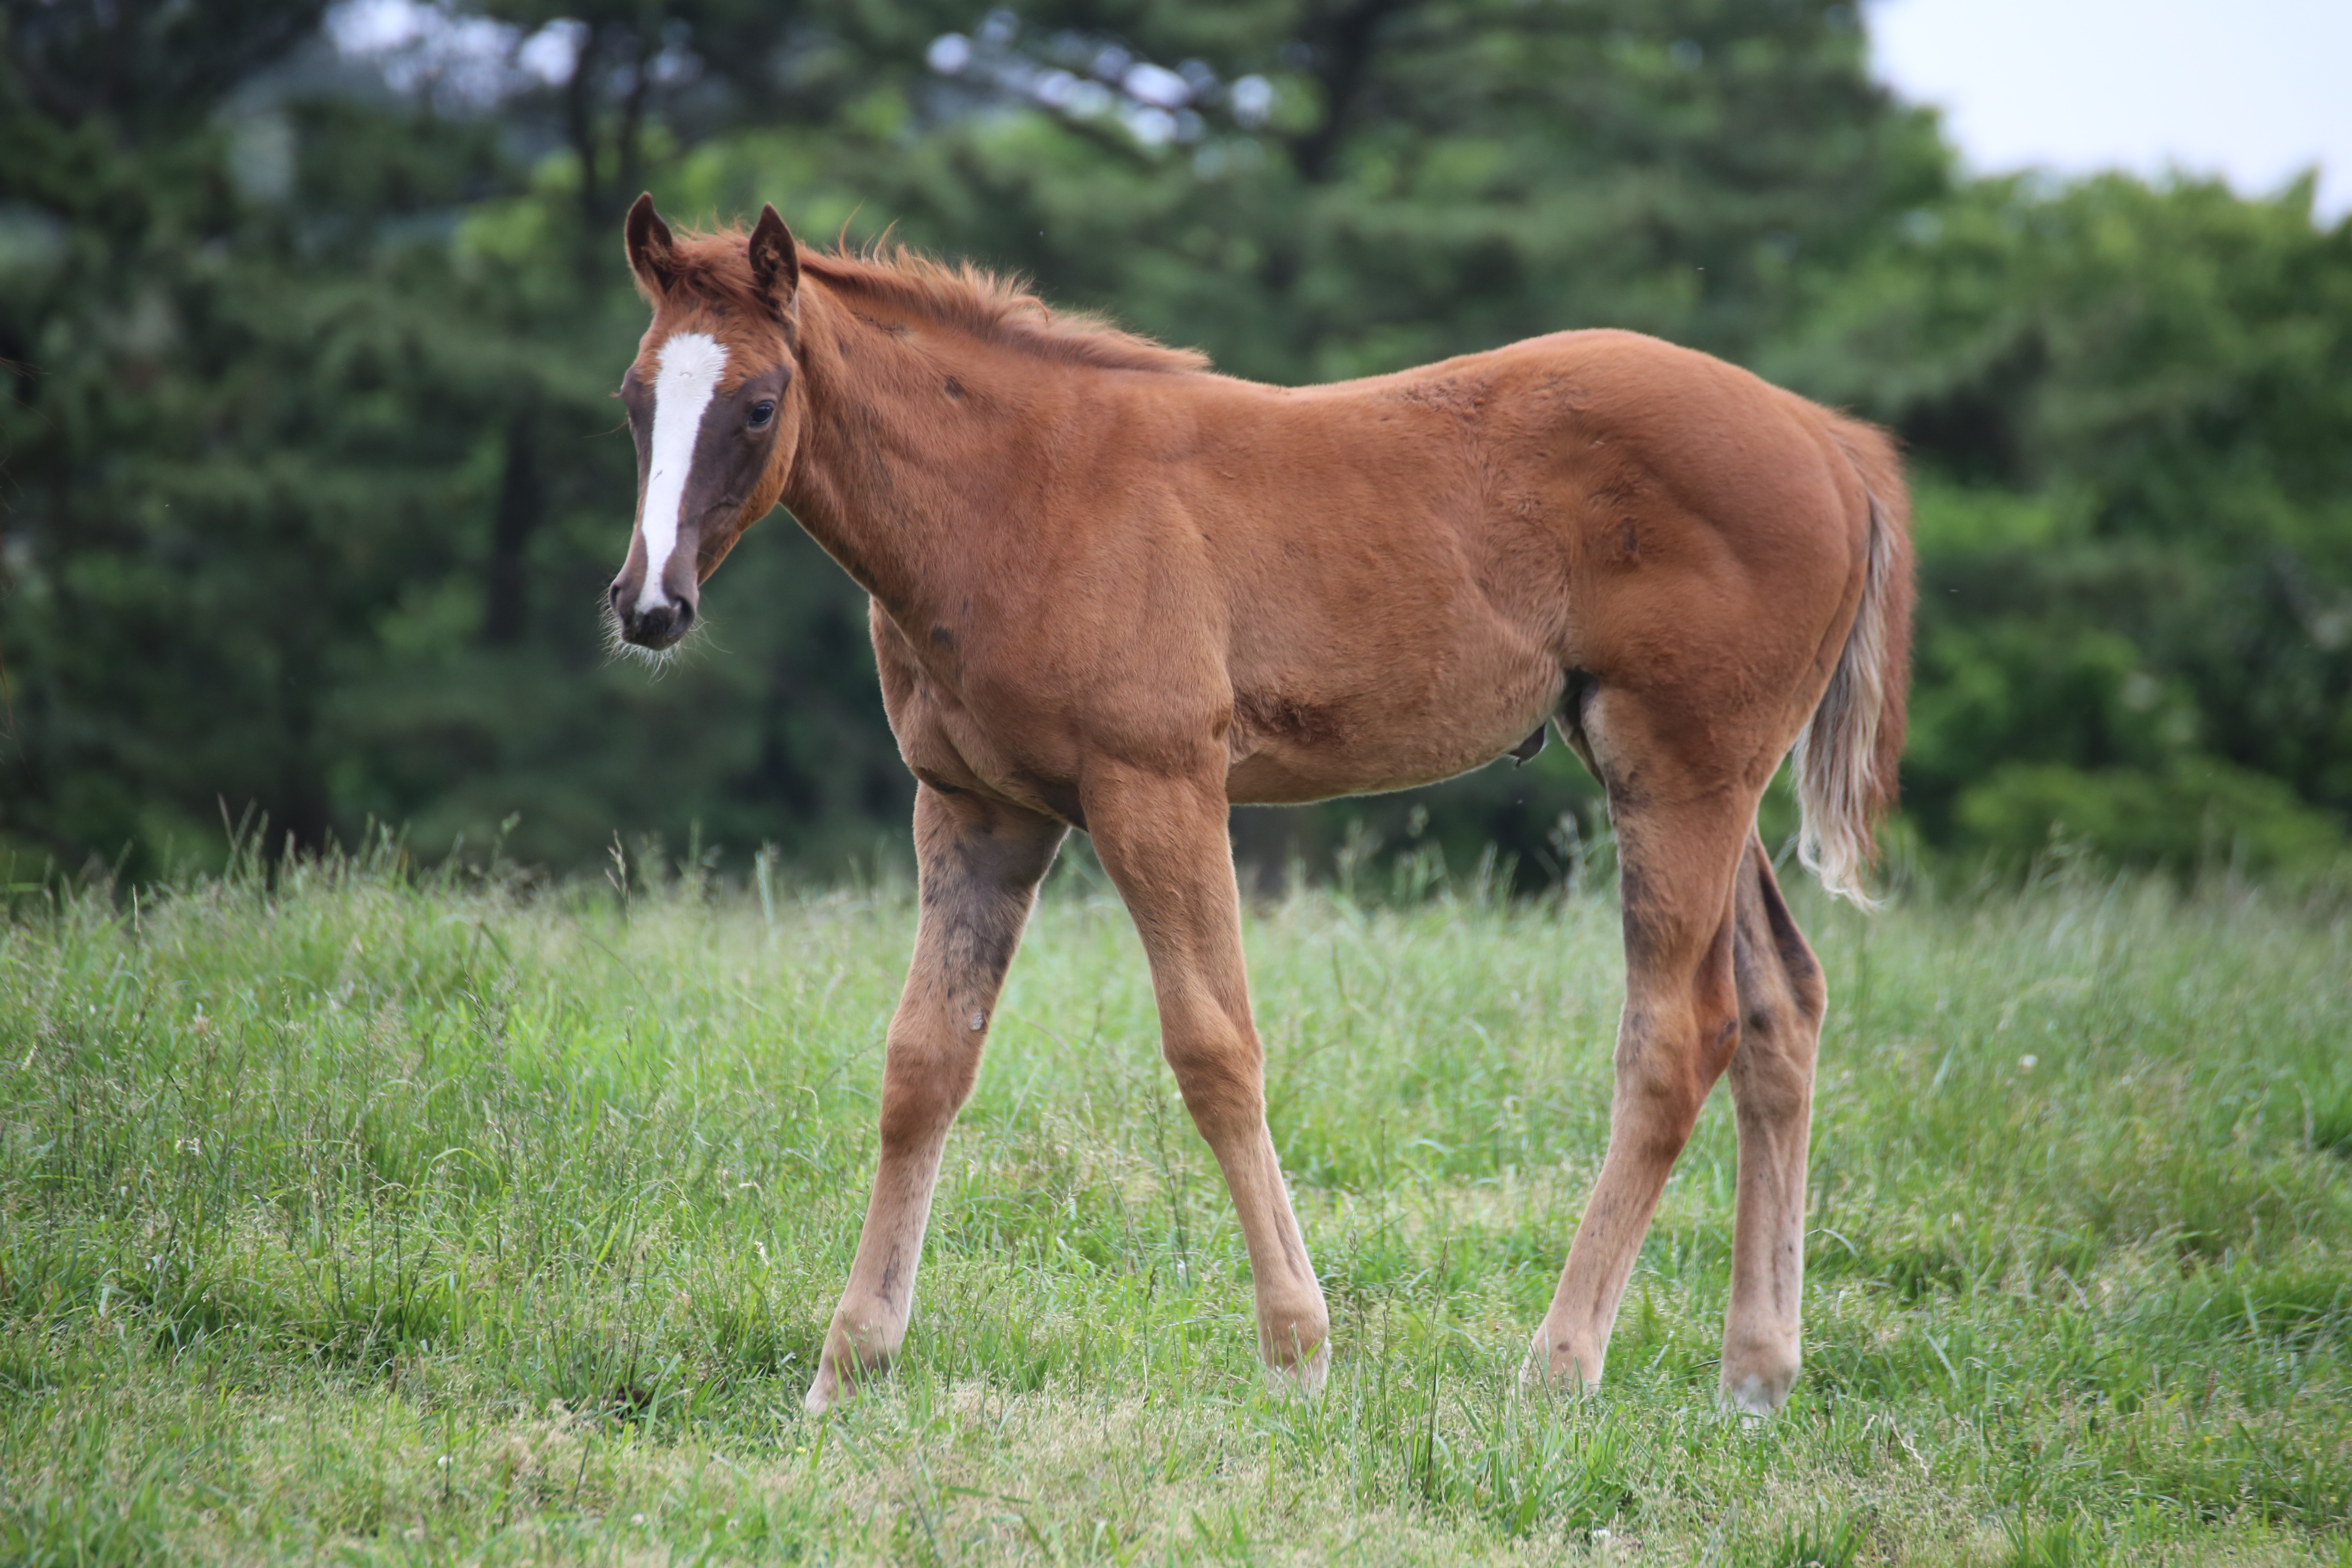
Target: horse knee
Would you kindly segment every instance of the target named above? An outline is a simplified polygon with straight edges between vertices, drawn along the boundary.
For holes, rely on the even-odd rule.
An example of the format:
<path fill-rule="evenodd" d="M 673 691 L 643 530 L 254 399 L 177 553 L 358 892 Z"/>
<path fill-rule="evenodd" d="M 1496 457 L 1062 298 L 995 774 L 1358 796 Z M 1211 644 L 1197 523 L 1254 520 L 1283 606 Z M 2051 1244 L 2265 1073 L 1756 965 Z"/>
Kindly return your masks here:
<path fill-rule="evenodd" d="M 1742 1039 L 1737 995 L 1727 986 L 1702 986 L 1689 998 L 1671 998 L 1664 1004 L 1640 1007 L 1630 1004 L 1622 1022 L 1614 1066 L 1622 1080 L 1627 1074 L 1655 1077 L 1662 1085 L 1685 1077 L 1696 1078 L 1700 1099 L 1732 1059 Z"/>
<path fill-rule="evenodd" d="M 1740 1078 L 1767 1081 L 1786 1077 L 1801 1086 L 1810 1084 L 1814 1049 L 1826 1010 L 1826 995 L 1820 967 L 1779 901 L 1777 889 L 1759 877 L 1760 899 L 1742 914 L 1734 947 L 1734 969 L 1742 1033 L 1739 1059 Z"/>
<path fill-rule="evenodd" d="M 1743 1114 L 1776 1120 L 1803 1111 L 1810 1106 L 1818 1035 L 1824 1009 L 1817 997 L 1808 997 L 1792 985 L 1758 985 L 1742 989 L 1740 1045 L 1731 1066 L 1734 1090 Z"/>
<path fill-rule="evenodd" d="M 1775 1001 L 1752 1003 L 1745 1009 L 1748 1027 L 1730 1071 L 1735 1097 L 1742 1119 L 1776 1122 L 1809 1113 L 1811 1100 L 1819 1016 L 1793 1004 Z"/>
<path fill-rule="evenodd" d="M 1742 906 L 1735 947 L 1735 965 L 1744 1000 L 1769 998 L 1784 1005 L 1795 1024 L 1810 1033 L 1817 1033 L 1826 1013 L 1826 982 L 1819 962 L 1792 917 L 1759 846 L 1755 847 L 1750 880 L 1742 890 Z"/>
<path fill-rule="evenodd" d="M 1811 1061 L 1797 1059 L 1787 1053 L 1759 1049 L 1751 1055 L 1745 1049 L 1734 1070 L 1733 1086 L 1738 1110 L 1743 1118 L 1778 1121 L 1810 1112 L 1813 1077 Z"/>
<path fill-rule="evenodd" d="M 881 1143 L 886 1153 L 919 1150 L 942 1136 L 969 1096 L 977 1079 L 977 1052 L 956 1057 L 908 1052 L 895 1055 L 886 1065 L 878 1121 Z"/>
<path fill-rule="evenodd" d="M 1741 988 L 1744 1025 L 1750 1033 L 1790 1041 L 1816 1038 L 1826 1016 L 1826 992 L 1818 967 L 1810 962 L 1801 972 L 1782 966 L 1779 984 Z"/>
<path fill-rule="evenodd" d="M 1188 1033 L 1165 1038 L 1162 1053 L 1175 1078 L 1187 1109 L 1205 1134 L 1215 1125 L 1233 1118 L 1261 1119 L 1263 1114 L 1262 1062 L 1254 1039 L 1220 1034 L 1206 1036 Z"/>
<path fill-rule="evenodd" d="M 1692 1031 L 1692 1038 L 1670 1043 L 1654 1038 L 1627 1041 L 1618 1053 L 1613 1121 L 1622 1131 L 1638 1139 L 1646 1153 L 1669 1161 L 1678 1156 L 1695 1126 L 1708 1094 L 1737 1037 L 1737 1021 L 1728 1018 Z"/>

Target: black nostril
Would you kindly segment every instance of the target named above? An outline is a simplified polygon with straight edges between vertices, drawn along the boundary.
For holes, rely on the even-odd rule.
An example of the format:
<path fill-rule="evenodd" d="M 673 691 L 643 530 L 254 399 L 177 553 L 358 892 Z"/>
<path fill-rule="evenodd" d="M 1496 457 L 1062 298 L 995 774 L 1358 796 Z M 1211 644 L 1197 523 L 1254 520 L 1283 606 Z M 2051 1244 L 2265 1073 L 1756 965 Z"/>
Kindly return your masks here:
<path fill-rule="evenodd" d="M 624 600 L 615 601 L 620 616 L 620 630 L 623 639 L 634 645 L 657 649 L 671 647 L 684 637 L 696 614 L 692 605 L 677 602 L 641 608 Z"/>

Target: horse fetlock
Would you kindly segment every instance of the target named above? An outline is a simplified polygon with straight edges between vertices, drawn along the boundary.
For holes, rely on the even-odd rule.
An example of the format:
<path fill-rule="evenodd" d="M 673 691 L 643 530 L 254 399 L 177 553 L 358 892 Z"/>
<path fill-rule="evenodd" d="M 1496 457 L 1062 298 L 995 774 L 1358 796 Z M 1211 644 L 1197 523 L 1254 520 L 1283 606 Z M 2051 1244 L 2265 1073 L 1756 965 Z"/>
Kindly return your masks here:
<path fill-rule="evenodd" d="M 1328 1362 L 1328 1314 L 1319 1298 L 1310 1307 L 1291 1310 L 1276 1310 L 1261 1313 L 1259 1333 L 1261 1355 L 1270 1370 L 1290 1370 L 1314 1365 L 1318 1368 Z M 1319 1370 L 1314 1380 L 1320 1382 Z"/>
<path fill-rule="evenodd" d="M 803 1403 L 810 1414 L 821 1414 L 844 1398 L 853 1398 L 866 1384 L 877 1382 L 887 1375 L 903 1340 L 904 1325 L 887 1321 L 849 1320 L 837 1314 L 828 1332 L 816 1375 Z"/>
<path fill-rule="evenodd" d="M 1524 1388 L 1568 1394 L 1588 1394 L 1596 1390 L 1601 1379 L 1606 1351 L 1606 1343 L 1571 1333 L 1555 1333 L 1548 1324 L 1536 1331 L 1520 1378 Z"/>
<path fill-rule="evenodd" d="M 1319 1291 L 1311 1291 L 1284 1303 L 1263 1303 L 1259 1313 L 1259 1348 L 1269 1387 L 1279 1394 L 1312 1397 L 1319 1393 L 1327 1379 L 1329 1359 L 1329 1316 Z"/>
<path fill-rule="evenodd" d="M 905 1332 L 903 1321 L 879 1316 L 860 1321 L 837 1318 L 829 1331 L 825 1353 L 827 1361 L 856 1367 L 861 1373 L 877 1374 L 887 1372 L 900 1347 Z"/>

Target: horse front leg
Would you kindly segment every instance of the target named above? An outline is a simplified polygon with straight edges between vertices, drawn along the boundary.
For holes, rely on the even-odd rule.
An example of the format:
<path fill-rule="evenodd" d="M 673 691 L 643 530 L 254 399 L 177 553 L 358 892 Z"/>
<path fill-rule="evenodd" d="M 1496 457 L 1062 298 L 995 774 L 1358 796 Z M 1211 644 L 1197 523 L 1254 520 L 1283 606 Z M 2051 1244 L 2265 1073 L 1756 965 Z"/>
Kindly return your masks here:
<path fill-rule="evenodd" d="M 1137 770 L 1100 768 L 1088 777 L 1084 805 L 1097 854 L 1133 917 L 1151 968 L 1164 1051 L 1191 1116 L 1217 1159 L 1237 1212 L 1252 1268 L 1261 1355 L 1271 1375 L 1310 1393 L 1320 1386 L 1328 1363 L 1328 1312 L 1288 1196 L 1265 1114 L 1263 1049 L 1251 1014 L 1222 773 L 1172 778 Z"/>
<path fill-rule="evenodd" d="M 883 1372 L 899 1350 L 907 1330 L 929 1214 L 948 1129 L 971 1092 L 1002 984 L 1024 927 L 1038 888 L 1066 831 L 1051 818 L 970 793 L 948 794 L 919 784 L 914 815 L 920 907 L 914 957 L 887 1036 L 879 1123 L 881 1154 L 849 1282 L 832 1319 L 818 1370 L 803 1405 L 820 1414 L 865 1378 Z"/>

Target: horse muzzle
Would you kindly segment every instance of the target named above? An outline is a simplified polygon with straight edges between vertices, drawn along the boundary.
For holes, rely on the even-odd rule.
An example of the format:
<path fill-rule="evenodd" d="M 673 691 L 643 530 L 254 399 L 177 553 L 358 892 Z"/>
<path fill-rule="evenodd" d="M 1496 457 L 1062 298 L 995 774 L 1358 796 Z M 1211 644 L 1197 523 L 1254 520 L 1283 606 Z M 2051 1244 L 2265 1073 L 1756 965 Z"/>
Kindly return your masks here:
<path fill-rule="evenodd" d="M 658 605 L 642 605 L 636 587 L 625 580 L 614 582 L 609 594 L 622 640 L 631 645 L 653 650 L 669 649 L 684 638 L 698 618 L 698 608 L 691 597 L 679 597 Z"/>

